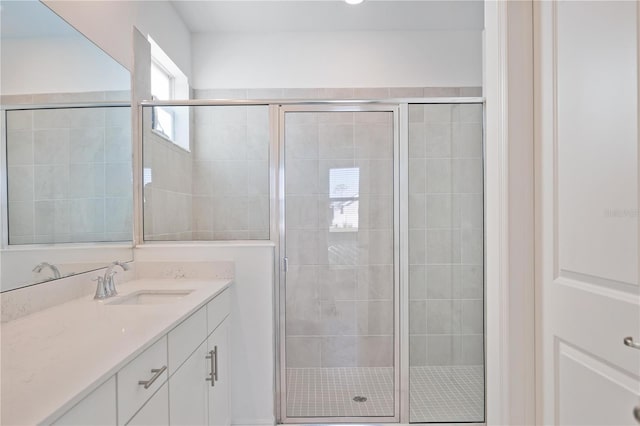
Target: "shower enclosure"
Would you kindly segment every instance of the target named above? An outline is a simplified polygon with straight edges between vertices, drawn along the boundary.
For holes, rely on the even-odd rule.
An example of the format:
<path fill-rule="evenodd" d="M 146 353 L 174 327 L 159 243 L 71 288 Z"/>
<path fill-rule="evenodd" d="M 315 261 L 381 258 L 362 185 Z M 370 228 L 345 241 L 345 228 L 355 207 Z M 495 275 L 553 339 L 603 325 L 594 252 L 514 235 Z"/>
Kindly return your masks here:
<path fill-rule="evenodd" d="M 272 240 L 276 247 L 276 416 L 281 423 L 484 423 L 483 110 L 481 98 L 428 98 L 385 101 L 186 101 L 176 105 L 148 102 L 143 107 L 144 240 Z M 162 108 L 193 124 L 180 145 L 153 130 L 153 108 Z"/>
<path fill-rule="evenodd" d="M 280 251 L 282 262 L 280 281 L 280 416 L 286 422 L 390 422 L 404 420 L 417 423 L 484 422 L 483 255 L 483 173 L 482 104 L 470 103 L 344 105 L 286 106 L 280 109 Z"/>

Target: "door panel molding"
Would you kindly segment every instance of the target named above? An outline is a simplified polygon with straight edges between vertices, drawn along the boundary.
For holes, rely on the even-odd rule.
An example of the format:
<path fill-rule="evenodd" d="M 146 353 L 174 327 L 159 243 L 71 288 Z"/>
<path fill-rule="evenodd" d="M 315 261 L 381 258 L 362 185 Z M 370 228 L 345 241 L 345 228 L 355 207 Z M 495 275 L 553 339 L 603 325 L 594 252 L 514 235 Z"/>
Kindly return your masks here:
<path fill-rule="evenodd" d="M 637 268 L 631 266 L 638 253 L 635 232 L 629 233 L 629 227 L 634 225 L 632 217 L 618 218 L 611 214 L 617 211 L 630 211 L 637 206 L 637 195 L 625 181 L 634 171 L 635 154 L 633 146 L 624 141 L 633 130 L 634 92 L 628 92 L 625 82 L 632 81 L 634 50 L 631 43 L 626 43 L 628 29 L 635 17 L 635 13 L 624 13 L 634 7 L 634 2 L 620 3 L 612 8 L 604 2 L 591 2 L 583 4 L 572 2 L 551 2 L 553 69 L 553 145 L 555 246 L 554 250 L 558 274 L 564 270 L 580 273 L 587 277 L 601 277 L 602 281 L 627 283 L 638 292 Z M 583 122 L 584 118 L 596 115 L 601 123 L 597 124 Z M 588 96 L 582 98 L 581 94 L 590 82 Z M 591 59 L 591 55 L 598 55 L 599 67 Z M 617 167 L 618 174 L 609 173 L 608 168 Z M 609 64 L 616 63 L 615 74 Z M 597 138 L 602 144 L 594 143 Z"/>
<path fill-rule="evenodd" d="M 631 411 L 628 407 L 632 407 L 637 403 L 638 381 L 639 377 L 617 368 L 617 366 L 585 350 L 557 338 L 555 346 L 559 373 L 556 377 L 554 386 L 557 391 L 559 402 L 556 407 L 554 416 L 557 424 L 624 424 L 629 423 Z M 607 403 L 616 404 L 612 411 L 619 417 L 614 419 L 603 414 L 600 405 Z M 612 397 L 606 402 L 598 399 L 597 390 L 603 390 Z M 585 404 L 585 400 L 591 400 L 590 403 Z"/>
<path fill-rule="evenodd" d="M 561 270 L 555 278 L 555 282 L 569 282 L 576 286 L 580 283 L 591 286 L 601 287 L 605 290 L 609 290 L 613 291 L 626 293 L 630 297 L 637 298 L 638 286 L 632 283 L 617 281 L 605 278 L 568 270 Z M 589 287 L 590 291 L 593 290 Z"/>

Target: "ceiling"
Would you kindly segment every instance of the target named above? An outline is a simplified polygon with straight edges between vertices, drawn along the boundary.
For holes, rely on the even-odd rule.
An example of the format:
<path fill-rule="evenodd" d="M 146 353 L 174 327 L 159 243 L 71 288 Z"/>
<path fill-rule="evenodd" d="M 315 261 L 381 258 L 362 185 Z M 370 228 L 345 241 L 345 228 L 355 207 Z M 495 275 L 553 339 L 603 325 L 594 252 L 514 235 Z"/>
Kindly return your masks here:
<path fill-rule="evenodd" d="M 484 26 L 483 18 L 484 10 L 483 0 L 448 1 L 418 0 L 367 0 L 362 4 L 353 7 L 340 0 L 207 0 L 170 0 L 176 10 L 192 33 L 214 32 L 312 31 L 359 31 L 436 30 L 481 30 Z"/>

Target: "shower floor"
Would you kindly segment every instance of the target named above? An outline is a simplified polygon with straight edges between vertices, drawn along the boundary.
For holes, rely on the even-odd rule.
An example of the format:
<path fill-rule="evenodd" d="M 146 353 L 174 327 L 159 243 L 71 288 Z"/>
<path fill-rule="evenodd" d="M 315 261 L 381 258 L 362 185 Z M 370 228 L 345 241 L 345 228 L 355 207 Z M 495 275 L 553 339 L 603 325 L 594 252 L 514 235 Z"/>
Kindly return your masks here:
<path fill-rule="evenodd" d="M 393 416 L 394 411 L 393 378 L 393 369 L 389 367 L 351 368 L 295 368 L 287 369 L 287 413 L 289 417 L 380 417 Z M 484 378 L 482 366 L 435 366 L 433 367 L 411 367 L 410 378 L 410 422 L 484 422 Z M 353 401 L 355 397 L 365 397 L 367 401 L 361 402 Z"/>

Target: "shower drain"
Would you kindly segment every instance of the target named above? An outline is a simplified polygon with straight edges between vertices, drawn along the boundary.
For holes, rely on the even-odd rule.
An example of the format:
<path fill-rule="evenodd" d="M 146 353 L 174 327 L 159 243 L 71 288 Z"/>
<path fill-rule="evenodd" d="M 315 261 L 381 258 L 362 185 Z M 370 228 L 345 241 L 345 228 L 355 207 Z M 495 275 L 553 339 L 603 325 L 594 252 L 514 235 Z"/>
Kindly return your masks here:
<path fill-rule="evenodd" d="M 353 401 L 358 402 L 366 402 L 367 400 L 367 398 L 363 396 L 355 396 L 353 399 Z"/>

